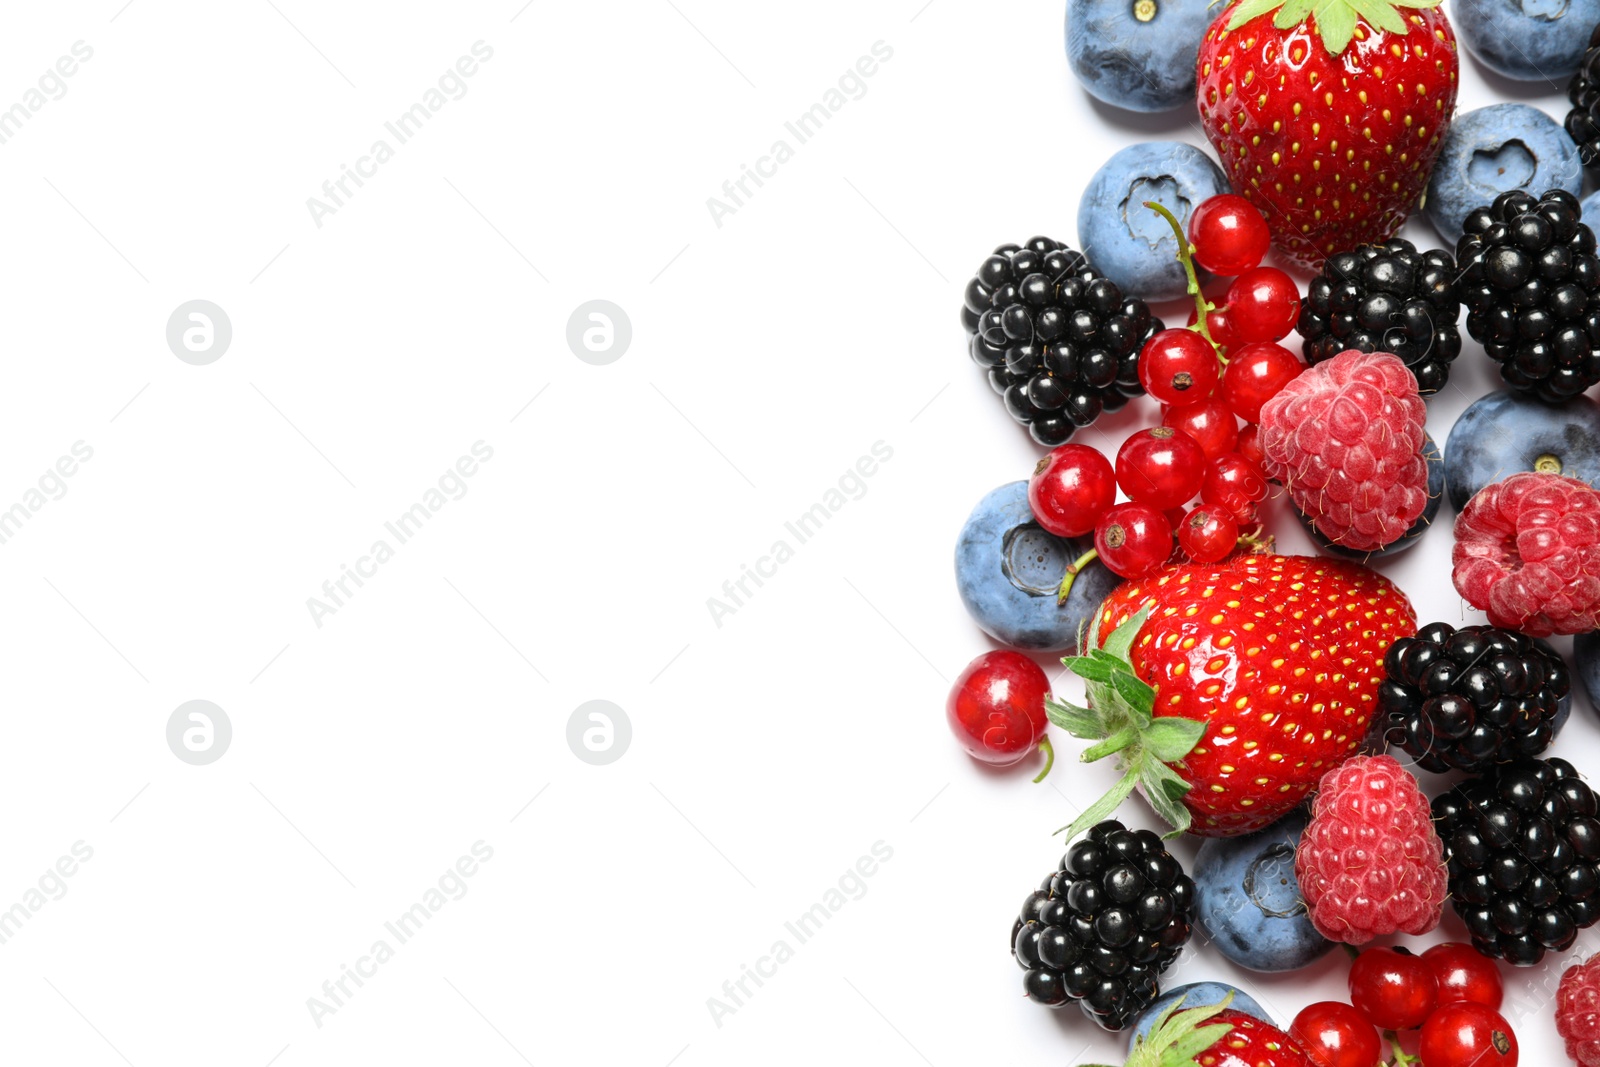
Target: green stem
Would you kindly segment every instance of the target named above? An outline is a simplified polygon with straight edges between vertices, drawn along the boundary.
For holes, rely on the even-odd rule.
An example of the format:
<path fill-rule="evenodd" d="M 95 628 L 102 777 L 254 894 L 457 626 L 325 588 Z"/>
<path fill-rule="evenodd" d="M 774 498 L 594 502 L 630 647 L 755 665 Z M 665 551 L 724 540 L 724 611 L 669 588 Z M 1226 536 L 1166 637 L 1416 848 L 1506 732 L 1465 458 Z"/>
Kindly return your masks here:
<path fill-rule="evenodd" d="M 1403 1051 L 1397 1034 L 1393 1031 L 1386 1031 L 1385 1035 L 1389 1041 L 1393 1050 L 1394 1060 L 1394 1067 L 1407 1067 L 1411 1064 L 1420 1063 L 1420 1058 L 1409 1055 Z"/>
<path fill-rule="evenodd" d="M 1167 221 L 1177 238 L 1178 256 L 1187 276 L 1187 292 L 1194 300 L 1197 311 L 1197 322 L 1191 329 L 1200 334 L 1212 347 L 1220 363 L 1226 365 L 1227 361 L 1218 345 L 1209 332 L 1208 314 L 1216 308 L 1204 297 L 1193 261 L 1193 249 L 1178 219 L 1164 206 L 1157 202 L 1147 201 L 1144 206 L 1158 213 Z"/>
<path fill-rule="evenodd" d="M 1052 743 L 1047 735 L 1039 741 L 1038 749 L 1045 754 L 1046 761 L 1045 766 L 1032 781 L 1036 783 L 1042 782 L 1051 771 L 1055 757 Z"/>
<path fill-rule="evenodd" d="M 1082 570 L 1098 557 L 1097 549 L 1090 549 L 1067 567 L 1065 574 L 1058 591 L 1058 605 L 1064 604 L 1067 600 L 1072 586 L 1076 577 Z"/>
<path fill-rule="evenodd" d="M 1349 956 L 1352 961 L 1359 957 L 1359 950 L 1354 946 L 1347 943 L 1341 943 L 1341 947 Z"/>
<path fill-rule="evenodd" d="M 1097 744 L 1086 749 L 1080 755 L 1080 760 L 1085 763 L 1090 763 L 1124 750 L 1138 738 L 1138 731 L 1131 727 L 1117 731 Z"/>

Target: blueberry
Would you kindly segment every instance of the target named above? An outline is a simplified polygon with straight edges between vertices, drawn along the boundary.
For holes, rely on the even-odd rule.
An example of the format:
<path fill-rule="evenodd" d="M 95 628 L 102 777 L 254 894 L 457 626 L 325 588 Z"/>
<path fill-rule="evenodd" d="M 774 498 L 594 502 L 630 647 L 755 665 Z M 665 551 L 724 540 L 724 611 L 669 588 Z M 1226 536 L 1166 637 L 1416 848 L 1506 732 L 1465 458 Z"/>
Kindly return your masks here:
<path fill-rule="evenodd" d="M 1600 224 L 1600 189 L 1582 200 L 1581 211 L 1583 220 L 1593 228 L 1596 224 Z"/>
<path fill-rule="evenodd" d="M 1600 632 L 1591 632 L 1578 635 L 1574 638 L 1573 647 L 1574 663 L 1578 677 L 1593 707 L 1600 708 Z"/>
<path fill-rule="evenodd" d="M 1555 406 L 1511 391 L 1497 391 L 1480 398 L 1463 412 L 1450 432 L 1444 451 L 1445 486 L 1452 506 L 1458 513 L 1479 489 L 1515 473 L 1540 470 L 1576 477 L 1592 485 L 1600 484 L 1600 403 L 1586 396 L 1577 396 Z"/>
<path fill-rule="evenodd" d="M 1104 597 L 1122 582 L 1096 559 L 1077 576 L 1066 604 L 1057 605 L 1057 590 L 1069 564 L 1093 547 L 1092 538 L 1061 539 L 1035 524 L 1027 499 L 1027 481 L 1015 481 L 990 492 L 977 504 L 960 533 L 955 556 L 958 589 L 966 609 L 977 625 L 998 642 L 1015 648 L 1038 651 L 1075 650 L 1079 626 L 1088 623 Z"/>
<path fill-rule="evenodd" d="M 1088 92 L 1104 102 L 1133 111 L 1157 112 L 1195 105 L 1197 52 L 1214 13 L 1210 8 L 1211 0 L 1068 0 L 1066 24 L 1066 46 L 1070 67 Z"/>
<path fill-rule="evenodd" d="M 1177 987 L 1163 994 L 1134 1018 L 1128 1044 L 1130 1053 L 1137 1039 L 1147 1036 L 1157 1016 L 1169 1006 L 1182 998 L 1183 1004 L 1179 1011 L 1219 1004 L 1230 992 L 1234 996 L 1228 1007 L 1270 1025 L 1275 1025 L 1267 1012 L 1250 996 L 1232 985 L 1220 982 L 1204 981 Z"/>
<path fill-rule="evenodd" d="M 1299 810 L 1265 830 L 1243 837 L 1206 839 L 1200 847 L 1194 866 L 1196 919 L 1222 955 L 1241 967 L 1256 971 L 1279 972 L 1301 969 L 1331 949 L 1333 943 L 1322 937 L 1310 923 L 1295 873 L 1295 850 L 1308 818 Z"/>
<path fill-rule="evenodd" d="M 1451 6 L 1451 15 L 1458 38 L 1483 65 L 1506 78 L 1523 81 L 1565 81 L 1578 71 L 1595 24 L 1600 21 L 1600 0 L 1470 0 Z"/>
<path fill-rule="evenodd" d="M 1177 240 L 1166 220 L 1143 204 L 1147 201 L 1159 202 L 1176 216 L 1186 231 L 1193 208 L 1210 197 L 1231 191 L 1223 172 L 1202 150 L 1182 142 L 1151 142 L 1131 145 L 1114 154 L 1091 179 L 1078 207 L 1079 246 L 1088 249 L 1094 265 L 1126 294 L 1150 301 L 1182 298 L 1187 292 L 1187 279 L 1177 255 Z"/>
<path fill-rule="evenodd" d="M 1428 498 L 1422 513 L 1406 532 L 1389 544 L 1377 550 L 1359 551 L 1335 545 L 1313 526 L 1305 515 L 1296 511 L 1296 515 L 1312 540 L 1322 551 L 1335 556 L 1362 562 L 1397 554 L 1415 545 L 1430 528 L 1439 508 L 1445 489 L 1445 474 L 1443 456 L 1431 435 L 1426 435 L 1423 453 L 1427 461 L 1427 488 Z"/>
<path fill-rule="evenodd" d="M 1581 196 L 1582 174 L 1576 146 L 1561 125 L 1544 112 L 1526 104 L 1502 103 L 1458 115 L 1450 128 L 1431 177 L 1426 196 L 1426 213 L 1438 232 L 1452 245 L 1460 240 L 1468 213 L 1492 203 L 1501 193 L 1521 189 L 1536 197 L 1557 187 Z"/>

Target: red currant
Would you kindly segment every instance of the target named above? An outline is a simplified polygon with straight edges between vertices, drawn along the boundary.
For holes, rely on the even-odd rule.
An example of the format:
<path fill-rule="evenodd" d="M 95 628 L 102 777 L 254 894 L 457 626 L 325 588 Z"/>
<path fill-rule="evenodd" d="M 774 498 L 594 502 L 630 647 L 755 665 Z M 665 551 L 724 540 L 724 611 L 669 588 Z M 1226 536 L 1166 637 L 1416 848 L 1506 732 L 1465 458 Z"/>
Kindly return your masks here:
<path fill-rule="evenodd" d="M 1264 217 L 1250 202 L 1233 193 L 1210 197 L 1195 208 L 1190 218 L 1189 235 L 1196 261 L 1210 273 L 1229 277 L 1239 275 L 1259 265 L 1270 245 L 1270 233 Z"/>
<path fill-rule="evenodd" d="M 1207 314 L 1207 327 L 1212 340 L 1225 351 L 1237 343 L 1228 309 L 1224 306 L 1214 309 Z M 1190 310 L 1187 325 L 1192 329 L 1198 321 L 1198 311 Z"/>
<path fill-rule="evenodd" d="M 1178 527 L 1178 543 L 1192 561 L 1198 563 L 1213 563 L 1221 561 L 1237 546 L 1239 534 L 1237 522 L 1219 509 L 1202 506 L 1191 510 Z"/>
<path fill-rule="evenodd" d="M 1315 1067 L 1375 1067 L 1384 1061 L 1382 1042 L 1376 1028 L 1351 1005 L 1332 1001 L 1324 1001 L 1307 1005 L 1292 1021 L 1289 1032 Z"/>
<path fill-rule="evenodd" d="M 1272 267 L 1256 267 L 1239 276 L 1229 288 L 1226 299 L 1234 334 L 1242 343 L 1277 341 L 1288 335 L 1296 326 L 1300 311 L 1300 297 L 1297 285 L 1291 277 L 1282 271 Z"/>
<path fill-rule="evenodd" d="M 1433 970 L 1439 986 L 1438 998 L 1440 1005 L 1464 1001 L 1476 1003 L 1498 1010 L 1502 1003 L 1504 992 L 1502 976 L 1495 962 L 1466 943 L 1441 943 L 1423 952 L 1422 958 Z"/>
<path fill-rule="evenodd" d="M 1241 521 L 1253 515 L 1255 506 L 1265 499 L 1268 493 L 1268 483 L 1259 466 L 1237 452 L 1230 452 L 1217 457 L 1208 464 L 1202 481 L 1201 498 L 1204 503 Z"/>
<path fill-rule="evenodd" d="M 1119 450 L 1115 468 L 1118 485 L 1130 499 L 1162 511 L 1185 504 L 1198 493 L 1204 472 L 1205 454 L 1200 445 L 1185 432 L 1165 426 L 1161 426 L 1136 432 L 1127 438 Z"/>
<path fill-rule="evenodd" d="M 1348 981 L 1352 1004 L 1377 1028 L 1389 1030 L 1410 1030 L 1422 1025 L 1434 1011 L 1438 1000 L 1438 984 L 1431 967 L 1419 957 L 1395 948 L 1373 947 L 1362 951 L 1351 965 Z"/>
<path fill-rule="evenodd" d="M 1245 426 L 1239 431 L 1236 449 L 1239 453 L 1259 467 L 1264 463 L 1264 453 L 1261 448 L 1258 437 L 1259 428 L 1256 424 L 1252 423 Z"/>
<path fill-rule="evenodd" d="M 1048 724 L 1044 703 L 1050 691 L 1049 679 L 1037 663 L 1019 652 L 998 649 L 976 657 L 956 679 L 946 703 L 947 719 L 953 732 L 972 757 L 987 763 L 1009 766 L 1019 762 L 1044 738 Z"/>
<path fill-rule="evenodd" d="M 1171 555 L 1173 542 L 1170 522 L 1160 510 L 1141 503 L 1123 503 L 1113 507 L 1097 524 L 1094 540 L 1099 559 L 1112 572 L 1126 579 L 1135 579 L 1147 576 L 1164 564 Z"/>
<path fill-rule="evenodd" d="M 1079 537 L 1092 531 L 1099 518 L 1115 504 L 1116 490 L 1115 475 L 1110 461 L 1096 449 L 1082 444 L 1068 444 L 1057 447 L 1037 464 L 1029 484 L 1028 497 L 1033 516 L 1042 528 L 1059 537 Z"/>
<path fill-rule="evenodd" d="M 1305 369 L 1305 365 L 1289 350 L 1269 341 L 1244 345 L 1232 353 L 1222 379 L 1222 396 L 1235 415 L 1247 422 L 1258 422 L 1262 406 Z"/>
<path fill-rule="evenodd" d="M 1198 443 L 1207 459 L 1222 455 L 1235 447 L 1237 422 L 1231 410 L 1219 399 L 1211 398 L 1180 406 L 1169 407 L 1163 414 L 1162 425 L 1186 433 Z"/>
<path fill-rule="evenodd" d="M 1510 1025 L 1497 1011 L 1484 1005 L 1470 1002 L 1458 1002 L 1440 1007 L 1423 1025 L 1419 1045 L 1420 1058 L 1425 1067 L 1517 1067 L 1519 1056 L 1518 1044 Z"/>
<path fill-rule="evenodd" d="M 1213 348 L 1202 336 L 1187 329 L 1168 329 L 1154 335 L 1142 350 L 1138 362 L 1139 379 L 1147 393 L 1163 404 L 1182 404 L 1210 396 L 1219 379 L 1219 365 Z"/>

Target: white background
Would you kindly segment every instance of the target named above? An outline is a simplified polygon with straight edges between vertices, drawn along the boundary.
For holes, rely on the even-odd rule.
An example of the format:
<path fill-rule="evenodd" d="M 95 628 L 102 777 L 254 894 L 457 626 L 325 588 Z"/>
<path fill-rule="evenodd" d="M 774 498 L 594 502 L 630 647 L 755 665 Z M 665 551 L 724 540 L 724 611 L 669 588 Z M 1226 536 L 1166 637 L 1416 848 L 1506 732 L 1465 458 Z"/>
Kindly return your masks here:
<path fill-rule="evenodd" d="M 94 455 L 0 550 L 6 667 L 0 910 L 18 901 L 80 839 L 94 854 L 0 950 L 0 1060 L 70 1064 L 615 1063 L 1068 1063 L 1117 1059 L 1120 1041 L 1026 1002 L 1006 942 L 1016 907 L 1064 848 L 1052 832 L 1114 779 L 1111 766 L 1077 769 L 1071 741 L 1049 785 L 979 768 L 959 750 L 942 721 L 947 682 L 990 644 L 962 613 L 950 571 L 956 531 L 981 494 L 1028 473 L 1037 455 L 967 358 L 957 316 L 963 282 L 993 245 L 1043 232 L 1072 241 L 1078 191 L 1115 148 L 1142 138 L 1203 139 L 1186 114 L 1141 120 L 1093 105 L 1073 83 L 1061 45 L 1061 4 L 933 0 L 776 6 L 708 0 L 312 4 L 299 0 L 102 0 L 9 7 L 0 41 L 0 108 L 12 104 L 81 39 L 95 54 L 0 151 L 6 375 L 0 391 L 0 509 L 12 505 L 80 439 Z M 319 228 L 305 206 L 480 39 L 495 51 L 454 99 Z M 306 606 L 479 440 L 494 450 L 467 487 L 319 628 Z M 480 839 L 494 851 L 466 887 L 319 1027 L 307 1005 Z M 719 227 L 706 205 L 881 40 L 894 54 L 829 124 Z M 894 450 L 865 488 L 719 627 L 706 606 L 880 441 Z M 1241 981 L 1285 1023 L 1304 1002 L 1343 992 L 1341 956 L 1294 977 L 1256 978 L 1201 950 L 1167 979 Z M 1385 567 L 1428 619 L 1476 620 L 1449 588 L 1449 505 L 1420 550 Z M 184 764 L 166 746 L 167 717 L 189 699 L 214 700 L 232 719 L 232 747 L 209 767 Z M 582 763 L 566 745 L 567 718 L 589 699 L 614 700 L 632 719 L 632 746 L 609 766 Z M 200 297 L 227 310 L 233 345 L 209 367 L 180 363 L 164 340 L 172 309 Z M 608 367 L 581 363 L 564 342 L 568 315 L 598 297 L 632 318 L 632 347 Z M 1546 1000 L 1556 967 L 1510 976 L 1525 1063 L 1557 1061 Z M 784 931 L 880 840 L 894 854 L 806 945 Z M 706 1003 L 782 937 L 796 954 L 719 1027 Z M 1471 341 L 1429 423 L 1442 445 L 1454 416 L 1493 379 Z M 1561 87 L 1495 83 L 1463 61 L 1464 108 L 1516 95 L 1562 115 Z M 1144 401 L 1084 438 L 1110 448 L 1154 410 Z M 1583 698 L 1558 751 L 1576 759 L 1597 734 Z M 1306 547 L 1293 524 L 1275 523 L 1286 549 Z"/>

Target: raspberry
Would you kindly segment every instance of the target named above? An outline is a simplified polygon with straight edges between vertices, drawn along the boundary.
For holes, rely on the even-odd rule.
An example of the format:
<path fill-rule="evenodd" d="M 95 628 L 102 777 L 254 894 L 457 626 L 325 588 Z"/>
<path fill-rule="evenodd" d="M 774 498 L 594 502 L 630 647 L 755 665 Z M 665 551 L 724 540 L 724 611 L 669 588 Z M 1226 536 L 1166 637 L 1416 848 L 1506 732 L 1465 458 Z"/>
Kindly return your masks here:
<path fill-rule="evenodd" d="M 1557 991 L 1555 1017 L 1556 1030 L 1565 1041 L 1567 1056 L 1583 1067 L 1600 1067 L 1600 956 L 1596 956 L 1583 963 L 1569 967 L 1563 974 Z"/>
<path fill-rule="evenodd" d="M 1394 354 L 1380 352 L 1363 353 L 1352 348 L 1314 366 L 1299 375 L 1262 407 L 1259 437 L 1267 473 L 1285 484 L 1294 503 L 1332 544 L 1359 551 L 1380 549 L 1402 537 L 1424 510 L 1427 500 L 1427 466 L 1423 455 L 1426 411 L 1414 376 Z"/>
<path fill-rule="evenodd" d="M 1600 630 L 1600 492 L 1578 480 L 1548 473 L 1524 472 L 1479 490 L 1457 517 L 1452 561 L 1455 589 L 1474 607 L 1486 611 L 1491 625 L 1537 637 Z"/>
<path fill-rule="evenodd" d="M 1439 924 L 1448 888 L 1442 841 L 1434 831 L 1429 803 L 1413 777 L 1392 756 L 1356 756 L 1324 776 L 1296 857 L 1296 872 L 1313 926 L 1328 939 L 1358 945 L 1394 932 L 1418 935 L 1432 931 Z"/>

